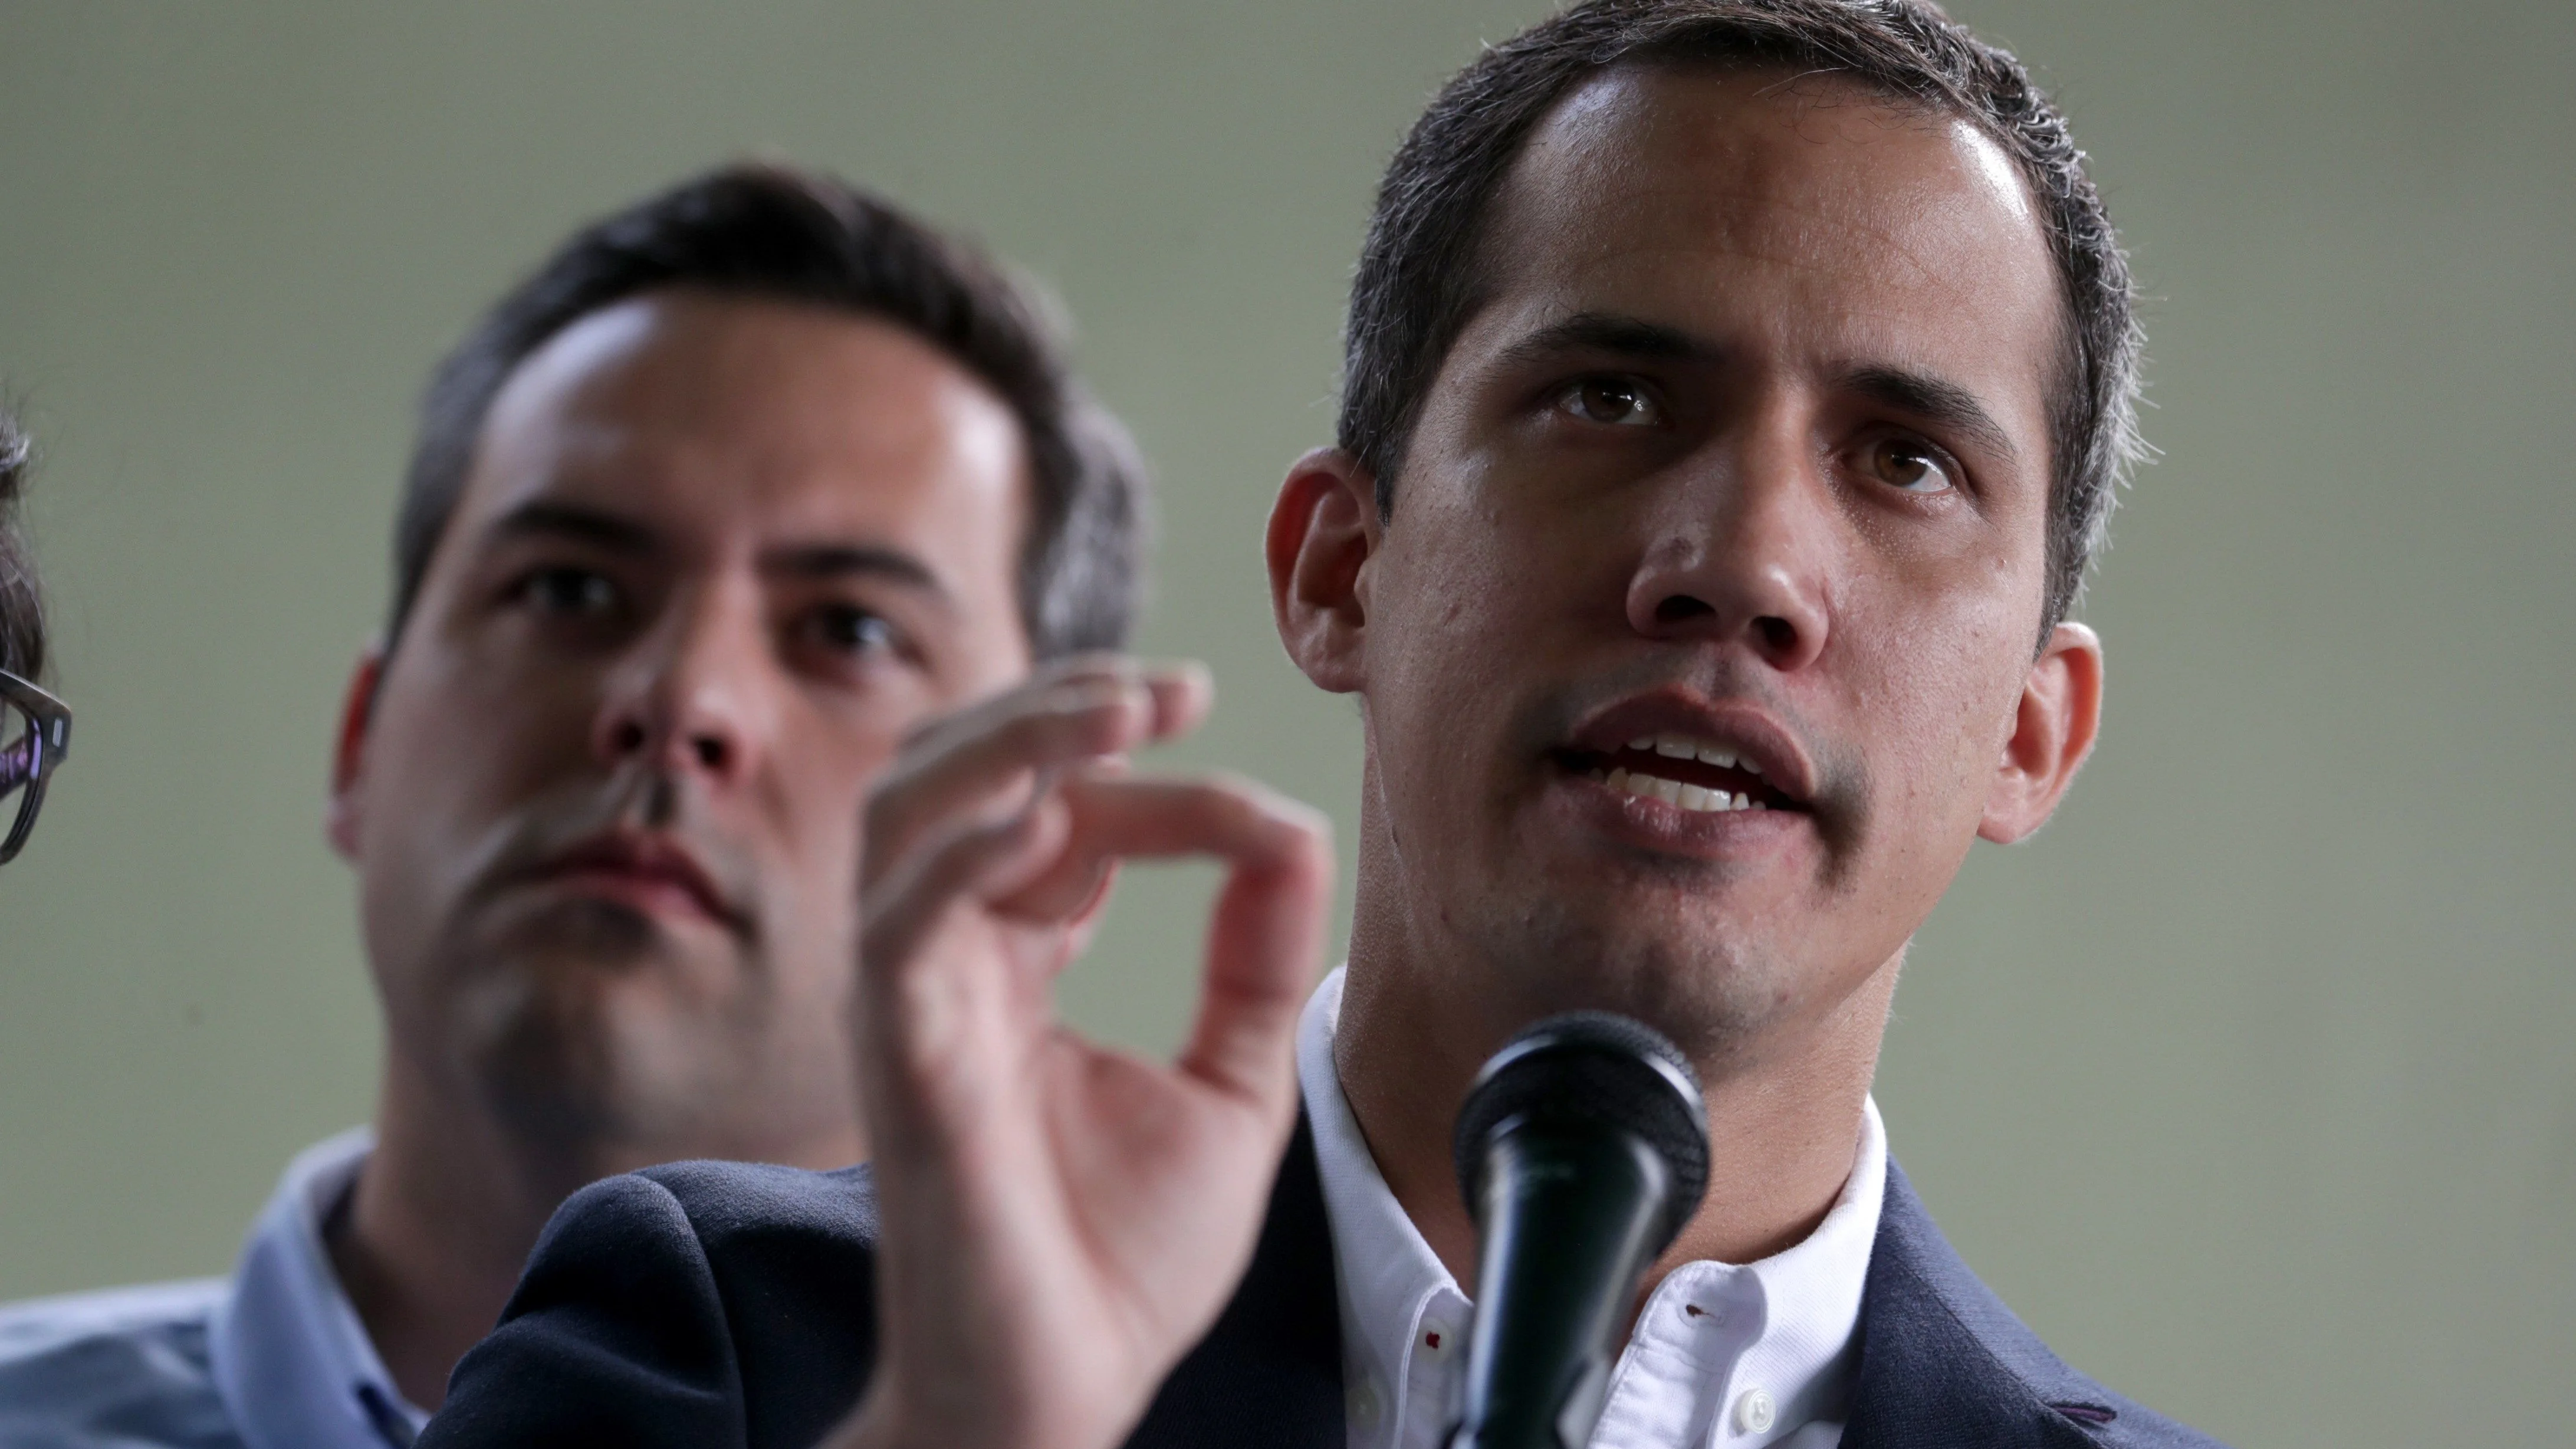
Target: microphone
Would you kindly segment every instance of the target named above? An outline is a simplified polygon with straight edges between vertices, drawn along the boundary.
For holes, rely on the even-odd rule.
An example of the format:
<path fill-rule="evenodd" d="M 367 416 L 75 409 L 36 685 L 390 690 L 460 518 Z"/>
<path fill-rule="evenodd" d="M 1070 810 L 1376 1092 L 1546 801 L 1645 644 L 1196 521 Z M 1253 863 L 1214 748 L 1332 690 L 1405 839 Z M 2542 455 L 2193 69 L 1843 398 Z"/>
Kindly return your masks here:
<path fill-rule="evenodd" d="M 1447 1440 L 1448 1449 L 1583 1449 L 1598 1421 L 1619 1336 L 1643 1270 L 1673 1239 L 1703 1199 L 1709 1156 L 1704 1104 L 1695 1072 L 1671 1041 L 1637 1021 L 1605 1012 L 1576 1012 L 1544 1019 L 1516 1036 L 1483 1066 L 1459 1113 L 1452 1147 L 1460 1184 L 1479 1231 L 1479 1266 L 1462 1420 Z"/>

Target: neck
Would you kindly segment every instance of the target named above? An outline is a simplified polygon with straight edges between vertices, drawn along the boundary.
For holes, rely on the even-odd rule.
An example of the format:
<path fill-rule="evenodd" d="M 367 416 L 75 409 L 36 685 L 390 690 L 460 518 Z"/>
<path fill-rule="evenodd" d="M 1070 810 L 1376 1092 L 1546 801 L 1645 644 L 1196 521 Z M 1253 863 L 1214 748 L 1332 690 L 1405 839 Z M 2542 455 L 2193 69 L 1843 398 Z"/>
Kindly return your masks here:
<path fill-rule="evenodd" d="M 864 1157 L 854 1119 L 817 1132 L 817 1140 L 797 1144 L 720 1141 L 664 1144 L 651 1150 L 614 1142 L 530 1142 L 473 1092 L 448 1089 L 396 1049 L 389 1051 L 377 1117 L 377 1146 L 360 1173 L 349 1206 L 333 1220 L 327 1244 L 335 1271 L 397 1387 L 411 1403 L 436 1410 L 453 1366 L 496 1323 L 546 1222 L 571 1191 L 600 1178 L 681 1158 L 745 1156 L 815 1167 L 843 1166 Z"/>
<path fill-rule="evenodd" d="M 1869 1091 L 1903 950 L 1819 1020 L 1789 1024 L 1721 1060 L 1693 1062 L 1702 1078 L 1710 1133 L 1710 1185 L 1702 1206 L 1650 1272 L 1649 1284 L 1686 1261 L 1753 1262 L 1801 1242 L 1827 1214 L 1853 1171 Z M 1468 962 L 1432 959 L 1417 940 L 1362 904 L 1355 923 L 1334 1052 L 1337 1074 L 1381 1174 L 1431 1249 L 1460 1284 L 1475 1283 L 1476 1230 L 1456 1184 L 1451 1147 L 1455 1116 L 1483 1060 L 1526 1022 L 1480 1019 L 1491 1014 L 1490 975 Z"/>

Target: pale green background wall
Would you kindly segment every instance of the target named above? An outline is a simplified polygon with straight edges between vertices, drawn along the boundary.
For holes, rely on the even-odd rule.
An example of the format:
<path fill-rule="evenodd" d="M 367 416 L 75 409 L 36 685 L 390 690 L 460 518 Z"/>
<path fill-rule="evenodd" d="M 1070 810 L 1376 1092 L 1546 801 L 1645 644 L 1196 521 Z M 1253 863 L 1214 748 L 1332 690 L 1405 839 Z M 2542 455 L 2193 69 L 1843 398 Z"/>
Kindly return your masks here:
<path fill-rule="evenodd" d="M 704 164 L 755 150 L 834 166 L 983 236 L 1057 285 L 1082 322 L 1084 363 L 1160 461 L 1168 532 L 1148 646 L 1215 662 L 1225 704 L 1194 757 L 1252 768 L 1352 821 L 1355 724 L 1280 659 L 1256 579 L 1256 527 L 1285 459 L 1328 434 L 1339 300 L 1377 164 L 1437 78 L 1541 7 L 1489 3 L 582 5 L 0 3 L 0 365 L 47 449 L 35 519 L 56 593 L 79 748 L 33 850 L 0 883 L 0 1296 L 219 1268 L 290 1150 L 365 1113 L 376 1046 L 345 879 L 316 832 L 325 749 L 341 671 L 380 607 L 383 544 L 416 385 L 476 310 L 571 224 Z M 2086 612 L 2111 642 L 2110 727 L 2067 812 L 2032 845 L 1978 854 L 1914 954 L 1880 1088 L 1896 1148 L 1965 1254 L 2071 1360 L 2245 1444 L 2566 1443 L 2559 1388 L 2576 1335 L 2576 988 L 2571 463 L 2576 6 L 2530 3 L 1961 0 L 1963 13 L 2023 48 L 2070 102 L 2152 292 L 2156 466 L 2136 491 Z M 1131 1042 L 1167 1040 L 1185 1001 L 1192 898 L 1170 882 L 1136 894 L 1069 991 L 1081 1019 Z"/>

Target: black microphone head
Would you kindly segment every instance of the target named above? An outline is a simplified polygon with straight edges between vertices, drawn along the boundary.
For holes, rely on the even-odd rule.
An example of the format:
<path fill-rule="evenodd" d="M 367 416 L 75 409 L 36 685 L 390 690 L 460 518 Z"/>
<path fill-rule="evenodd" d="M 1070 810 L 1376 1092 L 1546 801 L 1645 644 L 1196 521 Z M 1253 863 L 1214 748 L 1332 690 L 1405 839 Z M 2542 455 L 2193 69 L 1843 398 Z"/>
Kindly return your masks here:
<path fill-rule="evenodd" d="M 1524 1122 L 1608 1126 L 1631 1133 L 1663 1157 L 1670 1184 L 1649 1257 L 1664 1250 L 1698 1206 L 1706 1189 L 1709 1159 L 1705 1109 L 1698 1078 L 1685 1057 L 1666 1037 L 1634 1019 L 1609 1012 L 1579 1011 L 1543 1019 L 1515 1036 L 1482 1067 L 1460 1110 L 1453 1139 L 1454 1165 L 1470 1211 L 1477 1212 L 1489 1143 L 1501 1132 Z"/>

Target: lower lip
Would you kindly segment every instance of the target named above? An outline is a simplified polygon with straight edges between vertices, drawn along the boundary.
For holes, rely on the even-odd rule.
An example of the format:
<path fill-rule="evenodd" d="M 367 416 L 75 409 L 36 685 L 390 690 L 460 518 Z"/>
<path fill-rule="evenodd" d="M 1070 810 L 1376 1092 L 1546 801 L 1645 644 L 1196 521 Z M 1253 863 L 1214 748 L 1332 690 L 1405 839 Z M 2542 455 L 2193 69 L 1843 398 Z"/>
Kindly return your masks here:
<path fill-rule="evenodd" d="M 545 876 L 541 884 L 559 891 L 613 901 L 655 916 L 683 916 L 709 922 L 717 919 L 697 893 L 670 877 L 596 867 L 582 867 Z"/>
<path fill-rule="evenodd" d="M 1812 821 L 1807 812 L 1775 809 L 1692 811 L 1651 798 L 1633 795 L 1586 776 L 1560 772 L 1554 796 L 1579 823 L 1627 845 L 1659 853 L 1711 860 L 1739 859 L 1775 851 L 1810 834 Z"/>

